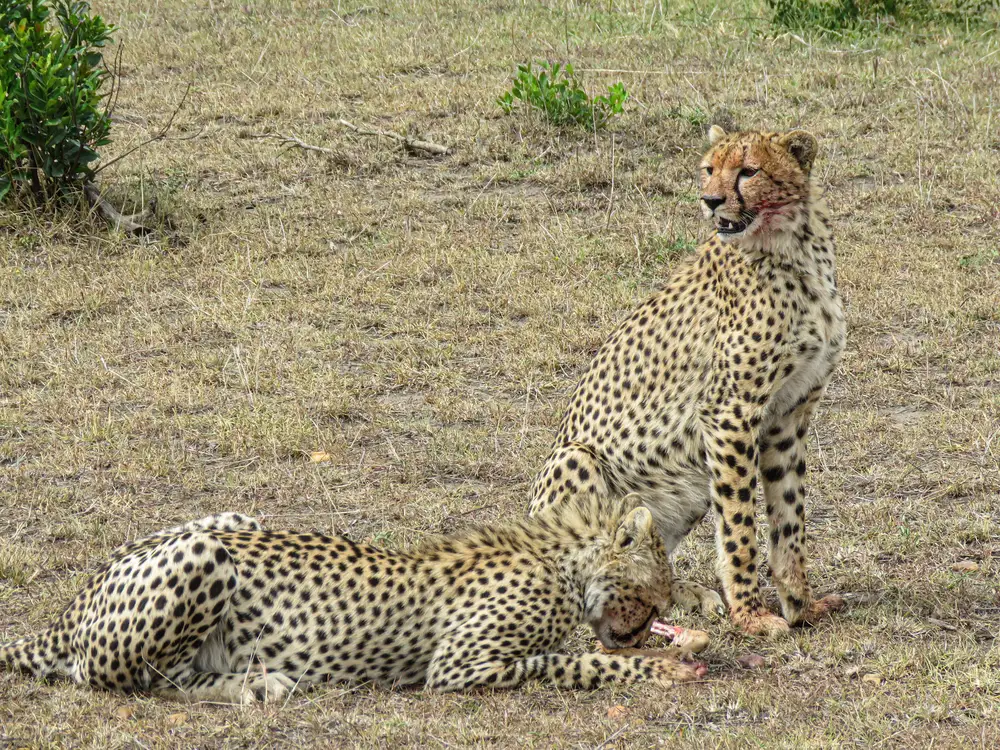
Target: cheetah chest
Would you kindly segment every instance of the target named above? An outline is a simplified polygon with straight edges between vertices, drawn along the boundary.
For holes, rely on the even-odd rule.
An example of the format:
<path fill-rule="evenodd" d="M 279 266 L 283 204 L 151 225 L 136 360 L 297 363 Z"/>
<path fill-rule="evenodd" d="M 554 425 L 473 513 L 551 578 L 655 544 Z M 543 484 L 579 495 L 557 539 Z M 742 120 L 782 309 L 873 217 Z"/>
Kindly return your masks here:
<path fill-rule="evenodd" d="M 791 328 L 782 369 L 788 373 L 780 382 L 767 407 L 766 417 L 776 418 L 786 414 L 810 394 L 827 383 L 843 352 L 846 333 L 842 306 L 835 289 L 823 288 L 812 297 L 799 303 L 806 311 Z"/>

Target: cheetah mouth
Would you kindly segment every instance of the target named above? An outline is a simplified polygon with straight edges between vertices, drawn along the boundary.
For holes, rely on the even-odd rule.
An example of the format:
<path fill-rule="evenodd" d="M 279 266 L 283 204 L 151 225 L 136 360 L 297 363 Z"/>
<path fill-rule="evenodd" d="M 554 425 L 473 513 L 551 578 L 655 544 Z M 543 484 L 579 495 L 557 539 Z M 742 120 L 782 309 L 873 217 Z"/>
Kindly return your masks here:
<path fill-rule="evenodd" d="M 613 629 L 609 629 L 609 634 L 613 643 L 604 643 L 605 646 L 611 648 L 626 647 L 634 645 L 640 641 L 644 641 L 650 630 L 653 621 L 657 615 L 657 611 L 654 609 L 644 623 L 630 631 L 626 632 L 619 632 Z"/>
<path fill-rule="evenodd" d="M 746 230 L 748 226 L 752 223 L 754 217 L 750 217 L 741 221 L 735 221 L 722 217 L 717 216 L 715 222 L 716 229 L 719 234 L 728 235 L 733 235 L 738 234 Z"/>

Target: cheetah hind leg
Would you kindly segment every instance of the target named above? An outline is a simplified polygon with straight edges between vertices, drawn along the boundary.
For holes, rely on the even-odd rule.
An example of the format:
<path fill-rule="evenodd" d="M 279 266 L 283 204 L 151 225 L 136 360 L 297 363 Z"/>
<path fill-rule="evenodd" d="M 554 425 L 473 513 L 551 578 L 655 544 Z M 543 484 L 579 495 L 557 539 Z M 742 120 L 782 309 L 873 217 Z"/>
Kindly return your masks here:
<path fill-rule="evenodd" d="M 76 658 L 84 661 L 79 670 L 92 685 L 131 692 L 144 691 L 192 700 L 228 700 L 246 702 L 240 690 L 219 690 L 208 677 L 200 678 L 196 674 L 229 671 L 229 658 L 218 626 L 226 619 L 239 582 L 237 568 L 224 544 L 208 533 L 193 532 L 166 539 L 153 546 L 139 549 L 110 564 L 100 588 L 94 592 L 89 606 L 96 612 L 114 613 L 89 621 L 85 631 L 76 633 L 75 639 L 84 646 Z M 101 653 L 96 644 L 110 639 L 114 650 L 96 660 L 95 655 Z M 216 689 L 201 690 L 208 685 Z"/>
<path fill-rule="evenodd" d="M 578 443 L 568 443 L 555 449 L 536 478 L 532 490 L 532 499 L 529 505 L 528 516 L 535 516 L 551 508 L 559 508 L 576 498 L 590 496 L 601 498 L 609 497 L 609 489 L 601 467 L 601 461 L 588 446 Z"/>
<path fill-rule="evenodd" d="M 211 532 L 257 531 L 263 528 L 261 523 L 255 518 L 235 512 L 222 512 L 157 532 L 125 544 L 114 550 L 111 554 L 111 559 L 118 559 L 142 549 L 149 549 L 166 540 L 186 533 Z"/>
<path fill-rule="evenodd" d="M 164 621 L 164 628 L 152 637 L 153 645 L 145 659 L 152 677 L 149 692 L 165 697 L 192 702 L 202 701 L 244 705 L 260 702 L 271 703 L 285 700 L 295 688 L 296 681 L 281 672 L 253 669 L 248 663 L 246 672 L 231 672 L 231 660 L 220 625 L 225 619 L 238 586 L 238 572 L 223 543 L 208 534 L 196 532 L 189 538 L 180 537 L 160 545 L 144 565 L 161 570 L 163 577 L 179 573 L 180 561 L 196 563 L 193 572 L 181 576 L 180 586 L 172 592 L 184 591 L 179 601 L 168 598 L 163 609 L 172 614 Z M 162 570 L 159 563 L 164 556 L 171 562 Z"/>
<path fill-rule="evenodd" d="M 248 530 L 260 527 L 255 520 L 233 514 L 222 514 L 193 522 L 179 530 L 183 533 L 195 532 L 191 537 L 173 539 L 156 548 L 145 565 L 162 571 L 164 577 L 178 572 L 179 560 L 195 563 L 194 571 L 181 578 L 181 586 L 172 593 L 184 589 L 185 593 L 180 600 L 167 599 L 164 609 L 173 615 L 165 620 L 165 628 L 153 635 L 154 645 L 145 659 L 152 677 L 148 688 L 151 693 L 176 700 L 244 705 L 284 702 L 296 687 L 296 681 L 281 672 L 248 668 L 245 672 L 231 672 L 231 662 L 219 624 L 224 621 L 238 586 L 238 575 L 234 564 L 223 544 L 209 534 L 197 533 L 196 529 L 215 530 L 232 528 L 234 522 Z M 161 569 L 159 561 L 165 556 L 171 562 Z"/>
<path fill-rule="evenodd" d="M 260 703 L 274 704 L 285 701 L 295 689 L 297 682 L 283 673 L 270 671 L 251 671 L 236 673 L 205 672 L 188 669 L 180 673 L 158 678 L 151 687 L 150 691 L 162 696 L 190 702 L 211 702 L 241 705 Z"/>

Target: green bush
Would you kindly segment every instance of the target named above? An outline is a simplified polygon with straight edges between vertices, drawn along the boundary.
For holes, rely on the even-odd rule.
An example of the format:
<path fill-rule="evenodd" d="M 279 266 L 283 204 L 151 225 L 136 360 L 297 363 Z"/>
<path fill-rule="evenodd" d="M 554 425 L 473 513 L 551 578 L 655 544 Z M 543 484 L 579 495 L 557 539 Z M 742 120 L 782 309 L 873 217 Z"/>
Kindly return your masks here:
<path fill-rule="evenodd" d="M 609 87 L 607 95 L 590 98 L 576 80 L 572 65 L 563 66 L 558 63 L 540 64 L 537 73 L 530 64 L 519 66 L 510 91 L 498 98 L 497 103 L 509 115 L 517 102 L 542 112 L 549 121 L 558 125 L 574 124 L 590 128 L 603 128 L 611 117 L 621 113 L 628 94 L 623 84 L 619 82 Z"/>
<path fill-rule="evenodd" d="M 979 24 L 990 10 L 1000 7 L 999 0 L 766 0 L 772 14 L 771 19 L 776 26 L 795 29 L 837 31 L 846 31 L 878 24 L 890 25 L 924 23 L 966 23 Z"/>
<path fill-rule="evenodd" d="M 110 75 L 100 52 L 116 29 L 91 13 L 87 2 L 66 0 L 0 0 L 0 199 L 28 188 L 37 200 L 45 200 L 75 190 L 94 177 L 94 163 L 99 157 L 97 149 L 109 143 L 110 113 L 103 104 L 111 100 L 103 88 Z"/>

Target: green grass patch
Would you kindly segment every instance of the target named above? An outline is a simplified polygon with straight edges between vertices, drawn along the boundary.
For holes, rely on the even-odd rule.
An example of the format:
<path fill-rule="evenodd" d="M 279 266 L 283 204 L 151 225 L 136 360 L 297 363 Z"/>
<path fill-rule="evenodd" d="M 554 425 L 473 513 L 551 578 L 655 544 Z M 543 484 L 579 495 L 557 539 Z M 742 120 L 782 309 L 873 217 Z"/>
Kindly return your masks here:
<path fill-rule="evenodd" d="M 602 129 L 611 118 L 621 113 L 629 94 L 621 82 L 609 86 L 607 94 L 591 98 L 578 82 L 571 64 L 547 63 L 541 63 L 536 71 L 531 63 L 519 66 L 510 90 L 497 99 L 497 103 L 506 114 L 511 114 L 518 105 L 541 112 L 547 120 L 556 125 L 575 125 L 596 129 Z"/>
<path fill-rule="evenodd" d="M 817 2 L 813 0 L 767 0 L 772 22 L 777 27 L 797 30 L 842 32 L 870 28 L 895 28 L 917 24 L 945 24 L 978 25 L 986 21 L 989 14 L 1000 6 L 997 0 L 952 0 L 944 3 L 939 0 L 834 0 L 830 2 Z"/>

